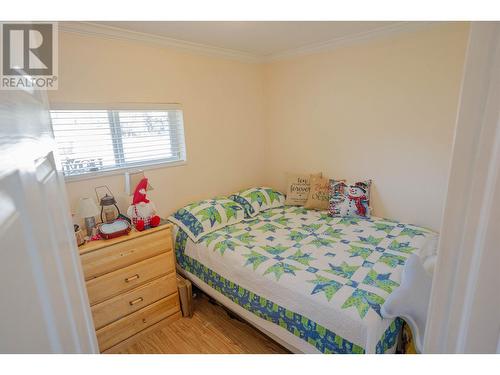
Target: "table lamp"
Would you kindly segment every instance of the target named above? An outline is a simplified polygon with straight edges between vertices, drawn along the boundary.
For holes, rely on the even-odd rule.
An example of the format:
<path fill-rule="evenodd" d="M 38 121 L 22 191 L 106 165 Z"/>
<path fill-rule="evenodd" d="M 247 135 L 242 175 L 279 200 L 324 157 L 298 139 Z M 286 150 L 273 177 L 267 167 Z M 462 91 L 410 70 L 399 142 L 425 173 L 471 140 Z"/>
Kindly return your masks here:
<path fill-rule="evenodd" d="M 125 175 L 125 193 L 129 196 L 133 195 L 135 189 L 139 182 L 144 178 L 145 178 L 144 171 L 142 170 L 133 170 L 135 171 L 126 172 Z M 146 190 L 149 191 L 154 190 L 148 180 L 148 184 Z"/>
<path fill-rule="evenodd" d="M 77 212 L 78 217 L 85 220 L 85 224 L 88 236 L 90 237 L 92 235 L 92 231 L 96 224 L 95 217 L 100 213 L 94 201 L 90 198 L 85 198 L 81 198 L 79 204 Z"/>

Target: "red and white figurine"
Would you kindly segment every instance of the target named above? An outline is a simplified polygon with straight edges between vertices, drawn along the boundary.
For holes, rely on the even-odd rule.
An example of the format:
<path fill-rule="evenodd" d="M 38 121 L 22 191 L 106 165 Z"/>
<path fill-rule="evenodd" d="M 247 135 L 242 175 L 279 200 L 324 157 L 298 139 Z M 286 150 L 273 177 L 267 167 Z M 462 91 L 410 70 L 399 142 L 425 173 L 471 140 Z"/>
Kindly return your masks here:
<path fill-rule="evenodd" d="M 137 231 L 141 231 L 148 227 L 157 227 L 160 223 L 160 217 L 156 213 L 156 208 L 153 202 L 148 199 L 146 195 L 146 191 L 148 184 L 148 178 L 143 178 L 136 187 L 134 193 L 132 205 L 128 208 L 127 213 L 128 216 L 131 220 Z"/>

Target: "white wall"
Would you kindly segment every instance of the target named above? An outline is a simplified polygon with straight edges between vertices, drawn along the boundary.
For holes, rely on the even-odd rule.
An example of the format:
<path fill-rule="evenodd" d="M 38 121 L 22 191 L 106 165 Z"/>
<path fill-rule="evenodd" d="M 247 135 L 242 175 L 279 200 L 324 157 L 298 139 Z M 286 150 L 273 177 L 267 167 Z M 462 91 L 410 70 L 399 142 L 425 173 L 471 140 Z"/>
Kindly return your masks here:
<path fill-rule="evenodd" d="M 192 201 L 221 194 L 227 194 L 246 187 L 263 183 L 262 165 L 264 160 L 262 137 L 264 131 L 262 66 L 188 53 L 130 41 L 115 40 L 65 33 L 60 33 L 59 62 L 60 70 L 58 90 L 49 92 L 49 100 L 53 103 L 109 103 L 128 102 L 181 103 L 184 110 L 184 120 L 187 151 L 187 165 L 146 171 L 154 190 L 149 194 L 163 216 L 167 216 L 176 209 Z M 73 212 L 81 196 L 95 197 L 94 188 L 105 183 L 119 199 L 121 209 L 126 209 L 129 203 L 128 197 L 124 196 L 124 175 L 120 175 L 67 183 L 67 190 Z"/>
<path fill-rule="evenodd" d="M 60 75 L 59 90 L 50 92 L 51 102 L 88 102 L 92 103 L 123 102 L 180 102 L 184 110 L 188 165 L 152 170 L 146 173 L 155 189 L 150 195 L 164 217 L 190 201 L 231 192 L 248 186 L 266 184 L 284 190 L 286 172 L 313 172 L 321 170 L 328 176 L 339 178 L 373 178 L 373 203 L 375 214 L 439 229 L 446 187 L 458 98 L 469 25 L 465 23 L 448 23 L 426 30 L 396 35 L 343 47 L 333 51 L 264 64 L 249 64 L 133 42 L 60 33 Z M 94 186 L 107 184 L 120 199 L 122 208 L 126 208 L 129 199 L 123 196 L 124 177 L 119 175 L 67 183 L 70 204 L 74 210 L 80 196 L 94 196 Z"/>
<path fill-rule="evenodd" d="M 406 221 L 439 230 L 446 189 L 456 113 L 468 32 L 468 24 L 457 23 L 437 26 L 425 31 L 404 34 L 317 54 L 269 64 L 265 69 L 266 95 L 266 117 L 269 141 L 266 153 L 267 167 L 266 181 L 276 188 L 285 189 L 285 172 L 311 172 L 322 171 L 332 178 L 362 179 L 373 178 L 372 204 L 376 215 Z"/>

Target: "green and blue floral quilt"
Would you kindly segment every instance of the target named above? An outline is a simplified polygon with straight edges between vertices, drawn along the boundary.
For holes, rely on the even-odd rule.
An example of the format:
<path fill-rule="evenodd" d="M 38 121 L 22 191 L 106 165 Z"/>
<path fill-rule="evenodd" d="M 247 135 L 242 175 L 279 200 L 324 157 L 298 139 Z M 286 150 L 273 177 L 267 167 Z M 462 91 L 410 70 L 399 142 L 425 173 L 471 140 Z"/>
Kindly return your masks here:
<path fill-rule="evenodd" d="M 401 323 L 400 319 L 390 320 L 382 318 L 380 308 L 389 294 L 399 286 L 402 268 L 411 253 L 433 252 L 437 241 L 437 234 L 424 228 L 380 218 L 333 218 L 322 212 L 307 210 L 301 207 L 288 206 L 270 209 L 256 216 L 205 235 L 196 243 L 190 240 L 182 230 L 178 231 L 176 239 L 176 256 L 180 266 L 235 302 L 258 316 L 274 323 L 306 341 L 316 350 L 325 353 L 383 353 L 394 347 Z"/>

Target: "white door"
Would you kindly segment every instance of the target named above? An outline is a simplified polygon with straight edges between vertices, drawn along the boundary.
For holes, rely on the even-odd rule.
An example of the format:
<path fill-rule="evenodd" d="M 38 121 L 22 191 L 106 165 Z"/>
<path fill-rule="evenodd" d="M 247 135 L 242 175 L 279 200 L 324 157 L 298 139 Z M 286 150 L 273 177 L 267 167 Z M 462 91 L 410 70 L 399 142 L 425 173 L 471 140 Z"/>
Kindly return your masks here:
<path fill-rule="evenodd" d="M 56 167 L 54 156 L 55 145 L 51 134 L 46 95 L 40 91 L 0 91 L 0 353 L 97 353 L 97 345 L 68 207 L 64 182 Z"/>
<path fill-rule="evenodd" d="M 424 353 L 489 353 L 500 352 L 500 160 L 500 22 L 472 22 L 462 87 L 461 99 L 457 121 L 452 162 L 438 257 L 433 284 L 424 344 Z"/>

